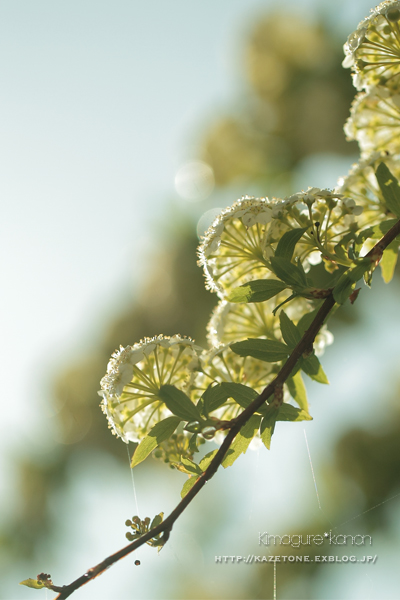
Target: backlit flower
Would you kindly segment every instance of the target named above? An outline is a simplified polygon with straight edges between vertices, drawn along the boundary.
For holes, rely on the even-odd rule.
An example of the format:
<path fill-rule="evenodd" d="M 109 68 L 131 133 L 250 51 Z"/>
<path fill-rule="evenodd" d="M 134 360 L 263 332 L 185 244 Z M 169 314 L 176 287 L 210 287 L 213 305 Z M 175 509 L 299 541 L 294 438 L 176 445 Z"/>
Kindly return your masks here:
<path fill-rule="evenodd" d="M 221 297 L 231 288 L 251 280 L 267 276 L 268 258 L 273 253 L 267 242 L 268 225 L 273 218 L 273 212 L 274 204 L 266 199 L 259 199 L 244 197 L 220 214 L 206 233 L 199 248 L 199 265 L 204 267 L 206 279 L 206 286 L 213 291 L 217 292 Z"/>
<path fill-rule="evenodd" d="M 296 246 L 294 257 L 299 258 L 307 269 L 318 262 L 315 251 L 325 256 L 332 252 L 338 241 L 338 237 L 346 233 L 350 226 L 357 229 L 357 224 L 347 224 L 343 215 L 357 215 L 362 211 L 361 207 L 352 204 L 337 191 L 317 188 L 313 187 L 284 199 L 273 198 L 272 200 L 244 197 L 220 214 L 206 233 L 199 248 L 199 265 L 204 268 L 206 279 L 206 286 L 224 299 L 232 289 L 253 280 L 274 277 L 269 260 L 274 254 L 280 240 L 285 233 L 293 229 L 303 228 L 306 230 Z M 307 260 L 312 253 L 312 259 Z"/>
<path fill-rule="evenodd" d="M 354 165 L 347 176 L 339 180 L 338 185 L 341 192 L 346 195 L 350 196 L 364 209 L 362 215 L 359 219 L 359 223 L 361 227 L 374 226 L 386 218 L 389 218 L 386 204 L 376 178 L 375 172 L 380 163 L 384 162 L 396 178 L 400 177 L 400 164 L 396 157 L 391 156 L 384 152 L 372 154 L 368 159 L 360 161 Z"/>
<path fill-rule="evenodd" d="M 379 151 L 386 151 L 392 154 L 400 153 L 400 94 L 390 95 L 386 88 L 375 88 L 369 93 L 360 93 L 353 102 L 350 116 L 344 127 L 348 140 L 356 140 L 359 144 L 362 158 L 366 158 L 372 153 Z"/>
<path fill-rule="evenodd" d="M 159 396 L 160 387 L 167 383 L 187 392 L 193 380 L 193 371 L 198 365 L 198 356 L 201 350 L 190 338 L 183 338 L 179 336 L 167 337 L 161 335 L 153 338 L 147 338 L 132 346 L 122 347 L 112 355 L 107 368 L 107 373 L 101 381 L 102 408 L 108 419 L 111 428 L 125 442 L 141 440 L 156 423 L 171 415 Z"/>
<path fill-rule="evenodd" d="M 279 312 L 273 316 L 272 310 L 288 296 L 290 292 L 283 292 L 276 297 L 265 302 L 253 303 L 231 303 L 221 299 L 213 312 L 207 327 L 209 345 L 216 346 L 252 338 L 263 338 L 280 341 L 284 341 L 280 329 Z M 313 310 L 313 302 L 303 297 L 297 297 L 282 307 L 282 308 L 290 319 L 297 325 L 301 317 Z M 317 355 L 321 355 L 327 345 L 331 344 L 333 340 L 332 334 L 325 327 L 317 335 L 314 346 Z"/>
<path fill-rule="evenodd" d="M 400 31 L 399 27 L 400 17 L 400 1 L 385 1 L 375 8 L 369 17 L 362 21 L 355 32 L 350 35 L 344 47 L 346 58 L 343 64 L 346 68 L 352 66 L 355 87 L 359 90 L 365 89 L 368 91 L 376 85 L 386 86 L 394 92 L 400 91 Z"/>
<path fill-rule="evenodd" d="M 231 349 L 229 344 L 221 345 L 208 351 L 204 351 L 200 356 L 200 367 L 196 374 L 194 385 L 196 395 L 200 396 L 207 388 L 210 384 L 226 382 L 233 383 L 240 383 L 248 386 L 260 393 L 273 378 L 278 371 L 277 363 L 269 363 L 250 357 L 242 357 L 235 353 Z M 226 420 L 234 418 L 243 408 L 233 400 L 229 399 L 213 416 Z"/>

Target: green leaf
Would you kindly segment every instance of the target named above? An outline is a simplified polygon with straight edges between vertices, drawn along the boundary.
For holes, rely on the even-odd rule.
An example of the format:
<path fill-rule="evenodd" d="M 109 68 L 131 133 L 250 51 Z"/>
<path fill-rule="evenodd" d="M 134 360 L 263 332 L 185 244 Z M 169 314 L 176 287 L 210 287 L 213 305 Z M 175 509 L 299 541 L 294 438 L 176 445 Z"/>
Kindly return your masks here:
<path fill-rule="evenodd" d="M 162 511 L 161 513 L 160 513 L 154 517 L 153 521 L 151 522 L 150 529 L 152 529 L 156 527 L 162 523 L 164 514 Z"/>
<path fill-rule="evenodd" d="M 189 492 L 196 482 L 198 478 L 199 477 L 193 476 L 186 480 L 186 481 L 183 486 L 181 492 L 181 497 L 184 498 L 188 492 Z"/>
<path fill-rule="evenodd" d="M 205 455 L 201 461 L 200 460 L 199 466 L 202 470 L 204 472 L 208 467 L 212 461 L 218 450 L 213 450 Z"/>
<path fill-rule="evenodd" d="M 284 403 L 280 408 L 277 416 L 276 421 L 290 421 L 292 422 L 308 420 L 313 420 L 310 414 L 306 411 L 302 409 L 299 409 L 289 404 Z"/>
<path fill-rule="evenodd" d="M 398 221 L 398 219 L 390 219 L 385 221 L 384 221 L 374 227 L 374 231 L 376 231 L 379 238 L 386 234 Z M 400 239 L 397 235 L 396 240 Z"/>
<path fill-rule="evenodd" d="M 30 578 L 19 583 L 19 585 L 23 585 L 31 588 L 38 589 L 43 589 L 44 585 L 43 582 L 35 579 Z"/>
<path fill-rule="evenodd" d="M 278 409 L 272 409 L 269 406 L 269 411 L 267 415 L 263 419 L 261 423 L 260 430 L 261 438 L 265 446 L 268 450 L 270 449 L 271 439 L 274 432 L 276 422 L 276 418 L 278 413 Z"/>
<path fill-rule="evenodd" d="M 295 289 L 301 289 L 307 288 L 307 280 L 305 274 L 302 270 L 287 259 L 282 257 L 275 256 L 270 258 L 270 262 L 273 270 L 277 277 Z"/>
<path fill-rule="evenodd" d="M 302 228 L 300 229 L 293 229 L 287 232 L 283 235 L 279 241 L 275 252 L 275 256 L 284 258 L 290 261 L 292 258 L 296 244 L 307 230 L 307 228 Z"/>
<path fill-rule="evenodd" d="M 376 173 L 376 177 L 388 210 L 398 217 L 400 217 L 400 188 L 397 179 L 390 171 L 386 165 L 382 162 L 378 167 Z"/>
<path fill-rule="evenodd" d="M 318 359 L 313 353 L 311 356 L 306 359 L 302 359 L 301 366 L 302 370 L 311 378 L 317 382 L 325 384 L 329 384 L 327 377 Z"/>
<path fill-rule="evenodd" d="M 245 453 L 251 441 L 257 432 L 260 426 L 261 416 L 253 415 L 250 418 L 241 429 L 235 438 L 224 459 L 221 464 L 225 468 L 232 465 L 239 456 L 243 453 Z"/>
<path fill-rule="evenodd" d="M 382 276 L 385 282 L 388 283 L 392 280 L 397 262 L 398 256 L 398 246 L 399 242 L 392 242 L 385 250 L 382 258 L 379 264 L 381 269 Z"/>
<path fill-rule="evenodd" d="M 345 264 L 348 264 L 348 257 L 342 243 L 339 243 L 335 245 L 334 250 L 336 256 L 338 260 Z"/>
<path fill-rule="evenodd" d="M 295 375 L 287 379 L 286 383 L 290 393 L 292 397 L 302 409 L 308 412 L 309 407 L 308 404 L 306 389 L 300 372 L 297 372 Z"/>
<path fill-rule="evenodd" d="M 298 330 L 302 336 L 303 336 L 306 330 L 308 330 L 312 323 L 319 310 L 319 307 L 312 311 L 304 314 L 299 321 L 297 325 Z"/>
<path fill-rule="evenodd" d="M 173 416 L 165 419 L 156 424 L 150 431 L 147 436 L 143 439 L 137 447 L 133 455 L 131 463 L 131 468 L 133 468 L 146 459 L 149 454 L 159 445 L 165 440 L 169 438 L 174 432 L 182 419 Z"/>
<path fill-rule="evenodd" d="M 280 322 L 280 326 L 283 338 L 290 350 L 293 350 L 296 345 L 298 344 L 301 339 L 301 335 L 296 326 L 286 314 L 284 311 L 281 311 L 279 316 Z"/>
<path fill-rule="evenodd" d="M 257 392 L 251 388 L 243 384 L 230 382 L 224 382 L 220 384 L 226 394 L 226 398 L 232 398 L 241 406 L 245 408 L 258 396 Z"/>
<path fill-rule="evenodd" d="M 338 304 L 344 304 L 351 292 L 355 283 L 361 279 L 366 271 L 371 268 L 371 263 L 370 259 L 366 258 L 359 262 L 356 266 L 346 271 L 340 278 L 333 291 L 333 296 L 335 300 Z"/>
<path fill-rule="evenodd" d="M 333 296 L 335 301 L 339 304 L 344 304 L 350 295 L 354 285 L 354 282 L 350 276 L 346 272 L 340 279 L 333 291 Z"/>
<path fill-rule="evenodd" d="M 376 237 L 376 234 L 375 229 L 377 229 L 373 227 L 369 227 L 364 230 L 360 231 L 356 237 L 356 243 L 362 245 L 367 239 L 371 238 Z M 380 230 L 379 233 L 381 233 Z"/>
<path fill-rule="evenodd" d="M 197 453 L 199 450 L 197 444 L 197 433 L 195 433 L 195 434 L 191 436 L 188 449 L 190 453 L 195 454 L 193 453 Z"/>
<path fill-rule="evenodd" d="M 183 464 L 186 469 L 186 471 L 192 474 L 194 474 L 201 475 L 203 471 L 202 470 L 196 463 L 191 460 L 181 456 L 181 460 L 182 466 Z"/>
<path fill-rule="evenodd" d="M 289 350 L 287 346 L 281 342 L 272 340 L 258 339 L 250 339 L 235 343 L 230 346 L 235 353 L 243 357 L 249 356 L 267 362 L 277 362 L 286 358 L 289 354 Z"/>
<path fill-rule="evenodd" d="M 227 394 L 227 390 L 224 389 L 221 384 L 218 384 L 213 386 L 210 385 L 205 391 L 202 396 L 204 408 L 204 412 L 207 417 L 209 413 L 217 409 L 225 403 L 229 396 Z"/>
<path fill-rule="evenodd" d="M 355 283 L 359 281 L 363 276 L 366 271 L 371 268 L 371 260 L 367 258 L 363 258 L 365 259 L 361 259 L 360 263 L 348 271 L 348 275 L 353 282 Z"/>
<path fill-rule="evenodd" d="M 185 393 L 172 385 L 164 385 L 160 387 L 159 395 L 160 399 L 164 402 L 170 411 L 184 421 L 190 421 L 194 420 L 201 421 L 202 418 L 199 410 Z"/>
<path fill-rule="evenodd" d="M 255 280 L 240 286 L 234 289 L 227 298 L 228 301 L 233 302 L 263 302 L 273 297 L 283 291 L 287 286 L 281 281 L 273 279 L 265 279 L 263 280 Z"/>

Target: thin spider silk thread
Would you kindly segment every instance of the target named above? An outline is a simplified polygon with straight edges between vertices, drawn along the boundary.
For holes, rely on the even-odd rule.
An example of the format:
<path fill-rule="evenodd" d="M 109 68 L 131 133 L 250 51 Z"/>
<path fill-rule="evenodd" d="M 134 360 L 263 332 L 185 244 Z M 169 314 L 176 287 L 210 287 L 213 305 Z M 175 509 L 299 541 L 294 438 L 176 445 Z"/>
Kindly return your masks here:
<path fill-rule="evenodd" d="M 311 470 L 315 488 L 319 509 L 322 510 L 319 494 L 318 490 L 314 471 L 310 452 L 307 438 L 305 429 L 303 429 L 305 440 L 306 445 L 309 459 Z"/>
<path fill-rule="evenodd" d="M 126 444 L 127 451 L 128 457 L 128 462 L 131 475 L 134 499 L 136 514 L 140 517 L 139 509 L 138 504 L 136 490 L 133 473 L 133 469 L 131 467 L 131 458 L 129 450 L 129 444 Z"/>
<path fill-rule="evenodd" d="M 321 505 L 320 498 L 317 486 L 315 474 L 312 461 L 307 437 L 305 428 L 303 429 L 309 460 L 313 479 L 317 498 L 319 509 L 328 523 L 332 526 L 330 527 L 333 528 L 333 525 L 324 512 Z"/>
<path fill-rule="evenodd" d="M 336 529 L 341 526 L 350 522 L 371 511 L 386 503 L 391 501 L 400 496 L 400 492 L 394 496 L 385 500 L 370 508 L 357 514 L 357 515 L 346 521 L 341 523 L 338 525 L 333 528 Z"/>

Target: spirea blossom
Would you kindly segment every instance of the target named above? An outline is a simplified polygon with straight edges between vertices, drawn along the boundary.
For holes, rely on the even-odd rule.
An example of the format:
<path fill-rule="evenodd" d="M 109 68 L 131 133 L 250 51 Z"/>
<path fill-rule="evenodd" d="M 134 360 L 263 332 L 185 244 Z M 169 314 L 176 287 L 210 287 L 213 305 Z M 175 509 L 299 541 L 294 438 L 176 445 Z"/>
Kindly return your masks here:
<path fill-rule="evenodd" d="M 198 365 L 198 356 L 201 350 L 190 338 L 184 338 L 178 335 L 167 337 L 162 335 L 152 338 L 147 338 L 132 346 L 122 347 L 113 354 L 108 364 L 107 373 L 101 381 L 102 408 L 113 431 L 127 443 L 140 441 L 157 422 L 172 415 L 158 396 L 162 385 L 169 384 L 185 391 L 189 389 L 193 379 L 193 371 Z"/>
<path fill-rule="evenodd" d="M 236 202 L 220 214 L 206 233 L 199 248 L 199 265 L 203 266 L 206 278 L 206 286 L 223 297 L 225 290 L 253 279 L 262 278 L 267 275 L 268 259 L 273 253 L 269 243 L 271 237 L 270 232 L 271 228 L 266 226 L 271 223 L 277 205 L 264 198 L 251 198 L 246 196 Z M 275 226 L 277 237 L 288 229 L 282 222 Z"/>
<path fill-rule="evenodd" d="M 400 94 L 391 95 L 388 89 L 378 87 L 373 89 L 368 93 L 360 93 L 353 102 L 350 116 L 344 128 L 348 140 L 356 140 L 359 144 L 362 158 L 366 159 L 373 152 L 386 151 L 392 154 L 400 154 Z"/>
<path fill-rule="evenodd" d="M 344 67 L 352 67 L 354 85 L 359 90 L 364 89 L 368 91 L 378 85 L 387 87 L 394 93 L 400 91 L 400 31 L 399 27 L 400 17 L 400 1 L 385 1 L 371 11 L 371 15 L 360 23 L 356 31 L 349 36 L 344 48 L 346 57 L 343 63 Z"/>
<path fill-rule="evenodd" d="M 354 217 L 362 213 L 362 207 L 357 205 L 351 198 L 347 198 L 337 191 L 313 187 L 283 199 L 252 198 L 244 197 L 222 212 L 215 220 L 206 233 L 199 248 L 199 265 L 204 268 L 207 287 L 222 298 L 226 297 L 233 288 L 252 280 L 270 277 L 272 273 L 269 258 L 274 255 L 279 241 L 286 232 L 293 229 L 302 228 L 307 229 L 296 247 L 295 254 L 304 264 L 307 270 L 313 264 L 330 255 L 339 235 L 345 234 L 351 226 L 357 228 Z"/>
<path fill-rule="evenodd" d="M 273 299 L 258 303 L 230 303 L 225 300 L 221 300 L 213 312 L 207 327 L 209 345 L 216 346 L 252 338 L 262 338 L 280 341 L 284 341 L 280 330 L 279 313 L 272 314 L 276 304 L 283 302 L 289 296 L 288 292 L 284 292 Z M 283 307 L 287 315 L 296 325 L 303 316 L 313 310 L 313 302 L 303 297 L 297 297 Z M 319 356 L 323 354 L 325 347 L 333 342 L 333 336 L 324 326 L 318 334 L 314 343 L 315 352 Z"/>
<path fill-rule="evenodd" d="M 226 382 L 233 383 L 239 383 L 251 386 L 256 392 L 260 393 L 273 378 L 274 374 L 278 373 L 278 366 L 274 363 L 269 363 L 250 357 L 242 357 L 237 354 L 230 348 L 230 344 L 220 344 L 219 346 L 203 352 L 200 356 L 200 366 L 195 376 L 194 388 L 199 396 L 205 391 L 210 384 Z M 230 419 L 243 409 L 235 401 L 230 399 L 219 410 L 218 417 L 222 419 Z"/>
<path fill-rule="evenodd" d="M 384 197 L 378 184 L 375 174 L 377 168 L 381 162 L 385 163 L 394 176 L 400 178 L 400 167 L 399 156 L 395 157 L 385 152 L 377 152 L 353 165 L 348 175 L 340 179 L 338 183 L 339 190 L 344 194 L 352 197 L 364 209 L 359 223 L 363 227 L 372 226 L 376 225 L 386 218 L 390 218 Z"/>

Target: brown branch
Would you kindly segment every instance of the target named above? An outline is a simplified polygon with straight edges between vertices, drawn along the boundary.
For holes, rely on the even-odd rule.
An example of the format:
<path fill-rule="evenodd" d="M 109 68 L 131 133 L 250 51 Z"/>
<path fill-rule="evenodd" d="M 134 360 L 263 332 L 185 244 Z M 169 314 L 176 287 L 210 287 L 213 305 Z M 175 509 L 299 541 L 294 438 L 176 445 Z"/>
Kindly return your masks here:
<path fill-rule="evenodd" d="M 46 586 L 60 594 L 54 600 L 65 600 L 75 591 L 99 575 L 112 565 L 161 533 L 163 533 L 163 541 L 166 542 L 175 522 L 186 508 L 207 482 L 213 477 L 224 458 L 235 437 L 243 426 L 254 413 L 274 392 L 276 386 L 282 386 L 303 354 L 308 352 L 312 346 L 316 336 L 335 304 L 332 291 L 324 301 L 313 321 L 275 378 L 251 404 L 237 417 L 232 420 L 230 429 L 219 449 L 208 467 L 198 478 L 193 486 L 177 506 L 163 522 L 137 539 L 89 570 L 83 575 L 68 585 L 60 587 L 52 585 Z M 385 249 L 400 233 L 400 221 L 398 221 L 365 256 L 371 258 L 371 263 L 378 264 Z M 270 406 L 267 410 L 274 410 Z"/>

